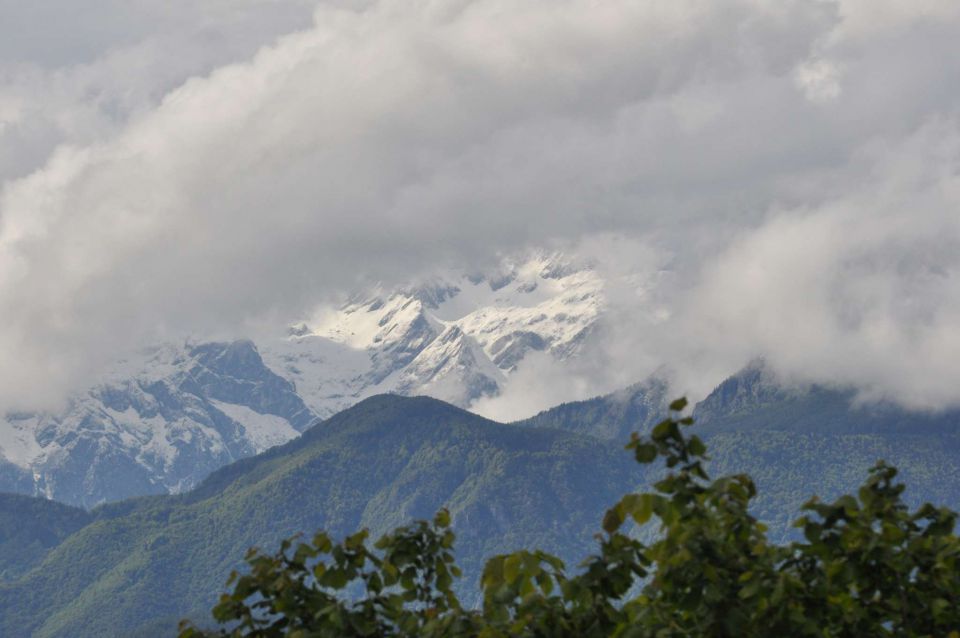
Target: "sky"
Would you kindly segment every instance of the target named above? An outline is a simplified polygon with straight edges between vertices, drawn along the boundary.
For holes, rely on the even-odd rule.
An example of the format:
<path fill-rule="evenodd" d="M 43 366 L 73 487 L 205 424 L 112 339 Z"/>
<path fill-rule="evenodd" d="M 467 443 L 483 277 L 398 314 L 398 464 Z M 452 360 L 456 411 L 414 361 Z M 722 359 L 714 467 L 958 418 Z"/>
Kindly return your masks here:
<path fill-rule="evenodd" d="M 635 374 L 671 363 L 685 387 L 700 388 L 759 356 L 785 378 L 842 384 L 919 410 L 960 406 L 960 4 L 950 0 L 441 0 L 307 2 L 303 0 L 0 1 L 0 409 L 34 409 L 58 402 L 129 348 L 185 334 L 241 333 L 264 316 L 295 316 L 311 305 L 368 281 L 404 282 L 444 267 L 482 268 L 510 252 L 544 244 L 598 258 L 613 273 L 638 267 L 648 275 L 648 288 L 612 290 L 606 359 L 592 364 Z M 567 379 L 569 388 L 598 371 L 587 361 Z"/>

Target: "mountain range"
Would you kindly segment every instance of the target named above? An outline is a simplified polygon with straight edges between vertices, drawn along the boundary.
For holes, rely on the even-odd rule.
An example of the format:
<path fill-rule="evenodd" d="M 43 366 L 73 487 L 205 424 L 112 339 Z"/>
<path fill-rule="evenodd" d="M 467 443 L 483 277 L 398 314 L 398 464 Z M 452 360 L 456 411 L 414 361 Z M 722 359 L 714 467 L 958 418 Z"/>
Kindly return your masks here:
<path fill-rule="evenodd" d="M 476 601 L 476 582 L 485 556 L 514 549 L 537 547 L 557 554 L 573 566 L 592 549 L 602 512 L 623 493 L 648 486 L 658 471 L 636 465 L 622 448 L 625 431 L 648 429 L 663 413 L 662 383 L 652 380 L 612 395 L 562 405 L 517 424 L 499 424 L 435 399 L 378 395 L 317 423 L 296 439 L 217 470 L 190 491 L 111 502 L 88 511 L 37 498 L 10 495 L 0 501 L 0 635 L 67 636 L 172 635 L 177 619 L 187 615 L 203 622 L 230 569 L 236 568 L 249 545 L 273 549 L 282 538 L 323 528 L 338 536 L 366 526 L 374 536 L 411 519 L 428 517 L 441 507 L 449 507 L 457 537 L 457 556 L 466 573 L 460 585 L 465 601 Z M 828 499 L 856 488 L 879 457 L 901 468 L 910 503 L 928 501 L 957 508 L 960 502 L 960 414 L 915 415 L 891 406 L 861 406 L 850 392 L 820 387 L 783 388 L 760 366 L 751 366 L 724 382 L 692 411 L 700 422 L 694 426 L 707 442 L 711 473 L 748 472 L 757 480 L 760 494 L 752 506 L 776 541 L 791 537 L 799 505 L 813 494 Z"/>
<path fill-rule="evenodd" d="M 227 576 L 252 544 L 271 549 L 283 538 L 324 528 L 339 536 L 365 526 L 376 534 L 448 506 L 458 535 L 457 556 L 466 574 L 459 586 L 464 600 L 476 602 L 478 574 L 484 559 L 495 553 L 534 546 L 557 554 L 573 565 L 590 551 L 604 509 L 625 492 L 648 486 L 654 475 L 632 462 L 622 446 L 633 431 L 645 432 L 662 418 L 672 397 L 668 382 L 659 374 L 608 395 L 562 404 L 516 423 L 497 423 L 467 411 L 478 402 L 509 390 L 516 369 L 531 355 L 562 361 L 589 354 L 606 312 L 606 283 L 593 267 L 542 252 L 485 274 L 448 273 L 415 285 L 389 289 L 377 286 L 277 328 L 273 336 L 225 341 L 193 340 L 150 347 L 119 361 L 56 411 L 6 414 L 0 421 L 0 635 L 71 636 L 169 636 L 182 616 L 204 621 Z M 900 467 L 910 501 L 960 506 L 960 412 L 917 413 L 884 403 L 862 403 L 853 391 L 814 385 L 783 386 L 760 361 L 721 382 L 691 413 L 709 446 L 712 473 L 749 472 L 761 490 L 752 507 L 776 541 L 792 538 L 799 506 L 812 494 L 827 498 L 856 489 L 871 464 L 881 457 Z"/>
<path fill-rule="evenodd" d="M 181 491 L 193 486 L 216 468 L 294 438 L 317 419 L 295 391 L 293 384 L 268 370 L 251 341 L 237 341 L 161 348 L 148 352 L 136 370 L 113 373 L 86 393 L 72 400 L 60 414 L 8 414 L 0 424 L 0 491 L 37 495 L 84 507 L 133 496 Z"/>
<path fill-rule="evenodd" d="M 192 488 L 216 468 L 295 438 L 311 424 L 376 394 L 429 395 L 466 408 L 480 398 L 497 395 L 509 383 L 511 371 L 530 353 L 541 352 L 560 360 L 577 355 L 600 318 L 604 307 L 604 281 L 590 265 L 576 264 L 557 254 L 539 253 L 523 260 L 505 261 L 496 272 L 481 274 L 448 273 L 417 285 L 388 289 L 376 285 L 336 305 L 321 306 L 308 318 L 277 327 L 275 334 L 257 341 L 167 343 L 132 354 L 93 381 L 89 388 L 71 397 L 62 410 L 8 414 L 0 419 L 0 491 L 36 495 L 83 507 L 149 494 L 176 493 Z"/>
<path fill-rule="evenodd" d="M 229 572 L 251 545 L 274 548 L 282 537 L 323 527 L 338 535 L 366 526 L 376 535 L 413 518 L 431 516 L 439 507 L 448 506 L 456 523 L 460 563 L 473 580 L 485 556 L 534 544 L 565 555 L 588 551 L 603 506 L 642 481 L 642 473 L 623 451 L 596 439 L 555 430 L 498 424 L 434 399 L 382 395 L 368 399 L 319 424 L 291 442 L 218 470 L 193 490 L 182 494 L 146 497 L 101 506 L 89 513 L 38 499 L 29 499 L 39 510 L 30 516 L 47 541 L 46 551 L 11 552 L 0 559 L 12 577 L 0 585 L 0 635 L 71 636 L 128 635 L 135 630 L 151 635 L 171 635 L 177 618 L 190 614 L 202 620 Z M 0 514 L 0 521 L 22 517 L 24 497 L 15 497 Z M 13 550 L 12 541 L 0 548 Z"/>

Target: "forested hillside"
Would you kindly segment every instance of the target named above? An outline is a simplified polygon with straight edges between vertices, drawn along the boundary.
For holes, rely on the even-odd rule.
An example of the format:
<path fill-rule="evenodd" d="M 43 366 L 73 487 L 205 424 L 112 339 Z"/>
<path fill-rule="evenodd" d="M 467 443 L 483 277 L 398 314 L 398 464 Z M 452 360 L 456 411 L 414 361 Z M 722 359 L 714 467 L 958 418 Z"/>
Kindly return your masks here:
<path fill-rule="evenodd" d="M 457 558 L 466 574 L 458 586 L 465 602 L 476 602 L 479 569 L 488 555 L 523 548 L 540 548 L 572 561 L 589 553 L 602 512 L 623 494 L 651 482 L 622 446 L 631 422 L 647 430 L 664 398 L 659 385 L 651 382 L 608 397 L 564 405 L 520 424 L 500 425 L 431 398 L 374 397 L 317 425 L 297 440 L 218 470 L 193 491 L 181 495 L 146 497 L 100 507 L 90 514 L 31 498 L 0 499 L 0 565 L 7 565 L 0 588 L 0 635 L 96 636 L 138 631 L 140 635 L 169 635 L 183 615 L 203 620 L 228 575 L 252 544 L 268 549 L 294 533 L 327 529 L 335 538 L 366 526 L 374 537 L 414 518 L 425 518 L 448 506 L 457 535 Z M 752 368 L 726 381 L 694 411 L 700 421 L 693 428 L 709 444 L 711 473 L 748 472 L 755 478 L 760 492 L 753 509 L 768 525 L 773 542 L 797 533 L 791 526 L 803 501 L 813 494 L 828 498 L 853 490 L 880 457 L 901 468 L 908 502 L 930 501 L 955 508 L 960 504 L 960 440 L 952 413 L 918 416 L 889 407 L 856 408 L 849 394 L 820 388 L 784 391 Z M 3 521 L 22 521 L 30 539 Z"/>
<path fill-rule="evenodd" d="M 69 536 L 89 523 L 93 518 L 87 511 L 47 500 L 12 494 L 0 494 L 0 582 L 12 580 L 42 561 L 48 552 Z"/>
<path fill-rule="evenodd" d="M 854 392 L 822 387 L 782 387 L 759 362 L 727 379 L 693 409 L 697 431 L 709 445 L 713 473 L 748 472 L 757 482 L 760 494 L 753 504 L 755 512 L 771 527 L 771 539 L 797 535 L 790 525 L 800 505 L 812 494 L 827 498 L 853 490 L 873 463 L 882 458 L 897 466 L 909 488 L 904 498 L 914 504 L 926 501 L 960 507 L 960 411 L 929 413 L 908 411 L 891 404 L 858 402 Z M 634 430 L 645 432 L 665 413 L 668 400 L 663 382 L 653 379 L 605 397 L 561 405 L 520 423 L 527 425 L 567 429 L 621 442 Z"/>
<path fill-rule="evenodd" d="M 56 547 L 33 572 L 0 586 L 0 635 L 103 636 L 169 618 L 168 633 L 173 633 L 177 618 L 191 613 L 205 616 L 230 571 L 253 544 L 269 548 L 293 533 L 325 528 L 337 536 L 365 526 L 377 534 L 413 518 L 428 516 L 444 505 L 450 508 L 460 537 L 460 559 L 470 578 L 464 582 L 468 597 L 485 555 L 536 545 L 564 555 L 581 555 L 590 548 L 596 523 L 604 508 L 625 490 L 642 484 L 642 472 L 619 447 L 575 434 L 497 424 L 433 399 L 380 396 L 366 401 L 314 428 L 299 440 L 218 471 L 194 492 L 179 496 L 147 497 L 94 510 L 94 521 Z"/>

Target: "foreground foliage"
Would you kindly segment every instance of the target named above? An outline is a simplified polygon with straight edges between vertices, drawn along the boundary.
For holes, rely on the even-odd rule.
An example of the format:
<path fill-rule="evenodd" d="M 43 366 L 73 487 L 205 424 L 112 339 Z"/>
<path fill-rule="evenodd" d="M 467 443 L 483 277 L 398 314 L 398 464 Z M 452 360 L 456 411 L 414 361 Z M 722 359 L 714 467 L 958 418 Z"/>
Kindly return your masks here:
<path fill-rule="evenodd" d="M 627 494 L 605 514 L 597 552 L 571 573 L 560 559 L 540 551 L 522 551 L 489 559 L 482 574 L 483 607 L 467 609 L 455 595 L 454 536 L 447 511 L 440 511 L 432 522 L 421 521 L 399 528 L 370 546 L 366 530 L 337 543 L 322 531 L 309 541 L 287 540 L 273 556 L 252 549 L 247 558 L 249 573 L 231 575 L 232 592 L 224 595 L 212 614 L 226 628 L 212 634 L 184 622 L 180 638 L 215 636 L 649 636 L 960 636 L 960 540 L 954 533 L 956 512 L 926 504 L 911 513 L 901 499 L 904 486 L 895 482 L 897 470 L 881 462 L 874 466 L 856 496 L 846 495 L 829 504 L 810 499 L 796 524 L 805 539 L 781 546 L 768 542 L 765 527 L 748 512 L 757 491 L 749 475 L 738 474 L 711 480 L 704 467 L 707 446 L 696 436 L 686 436 L 681 429 L 693 421 L 680 415 L 687 402 L 679 400 L 671 404 L 672 416 L 654 427 L 649 437 L 634 437 L 627 446 L 641 464 L 663 461 L 666 471 L 650 493 Z M 630 528 L 658 524 L 654 542 L 644 545 Z"/>

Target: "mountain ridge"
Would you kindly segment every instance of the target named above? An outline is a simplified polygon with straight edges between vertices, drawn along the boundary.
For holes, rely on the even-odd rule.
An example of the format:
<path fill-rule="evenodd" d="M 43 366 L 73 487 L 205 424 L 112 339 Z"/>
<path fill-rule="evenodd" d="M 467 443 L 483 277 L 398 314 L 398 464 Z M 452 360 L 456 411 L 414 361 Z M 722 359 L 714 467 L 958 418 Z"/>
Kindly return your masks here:
<path fill-rule="evenodd" d="M 460 539 L 460 561 L 473 579 L 487 554 L 534 545 L 572 557 L 587 550 L 603 507 L 624 490 L 640 484 L 642 473 L 626 454 L 592 438 L 567 432 L 494 423 L 436 399 L 385 395 L 369 399 L 313 427 L 303 437 L 213 473 L 191 493 L 145 497 L 94 509 L 90 522 L 55 547 L 29 572 L 0 586 L 0 634 L 22 627 L 38 636 L 99 636 L 118 626 L 132 631 L 149 620 L 199 612 L 213 601 L 226 576 L 250 545 L 273 546 L 283 537 L 323 527 L 340 536 L 365 525 L 376 535 L 410 519 L 429 516 L 444 505 L 451 510 Z"/>
<path fill-rule="evenodd" d="M 592 549 L 592 537 L 604 509 L 625 493 L 649 484 L 653 477 L 623 450 L 619 431 L 639 415 L 638 430 L 648 426 L 657 410 L 639 400 L 639 388 L 659 388 L 663 382 L 655 379 L 610 396 L 562 405 L 539 416 L 537 423 L 498 424 L 431 397 L 374 396 L 315 425 L 298 438 L 215 471 L 189 493 L 149 496 L 96 507 L 84 525 L 0 580 L 0 634 L 25 626 L 37 636 L 98 636 L 117 627 L 141 635 L 165 635 L 178 618 L 190 614 L 201 621 L 226 576 L 251 544 L 272 549 L 284 536 L 323 528 L 338 537 L 365 526 L 377 535 L 414 518 L 427 518 L 442 506 L 450 509 L 458 536 L 458 558 L 468 577 L 459 584 L 467 601 L 476 594 L 476 577 L 484 559 L 494 553 L 535 546 L 574 562 Z M 743 392 L 717 386 L 710 418 L 695 427 L 707 443 L 712 475 L 749 472 L 760 490 L 752 509 L 768 526 L 773 540 L 792 538 L 800 504 L 813 494 L 829 499 L 856 488 L 879 456 L 902 468 L 909 503 L 929 502 L 960 507 L 960 434 L 951 420 L 913 432 L 869 424 L 869 411 L 836 432 L 797 429 L 797 412 L 822 393 L 791 390 L 770 401 L 756 374 L 734 379 Z M 825 404 L 824 412 L 855 414 L 846 394 L 835 390 L 834 400 Z M 30 502 L 42 508 L 63 506 L 35 499 Z M 0 544 L 0 565 L 11 547 Z M 576 428 L 542 427 L 551 424 L 576 424 Z"/>
<path fill-rule="evenodd" d="M 603 280 L 586 266 L 571 264 L 560 254 L 537 253 L 520 260 L 505 262 L 502 269 L 491 273 L 447 273 L 412 286 L 384 289 L 377 285 L 337 306 L 326 306 L 270 337 L 222 342 L 191 341 L 148 348 L 117 363 L 57 413 L 11 413 L 0 417 L 0 491 L 41 495 L 86 508 L 139 495 L 184 492 L 218 467 L 294 438 L 316 419 L 330 416 L 369 396 L 386 392 L 409 395 L 430 394 L 465 408 L 478 399 L 496 396 L 509 381 L 510 374 L 530 352 L 546 352 L 558 359 L 575 356 L 590 328 L 599 319 L 603 303 Z"/>
<path fill-rule="evenodd" d="M 30 439 L 30 454 L 23 454 L 13 462 L 8 459 L 0 473 L 0 490 L 40 495 L 67 503 L 89 507 L 103 502 L 148 494 L 188 490 L 213 469 L 296 436 L 317 418 L 296 394 L 293 384 L 266 368 L 254 344 L 248 340 L 160 348 L 146 354 L 145 361 L 111 372 L 59 414 L 23 414 L 0 420 L 0 442 L 15 438 Z"/>

